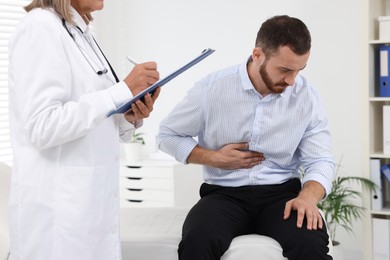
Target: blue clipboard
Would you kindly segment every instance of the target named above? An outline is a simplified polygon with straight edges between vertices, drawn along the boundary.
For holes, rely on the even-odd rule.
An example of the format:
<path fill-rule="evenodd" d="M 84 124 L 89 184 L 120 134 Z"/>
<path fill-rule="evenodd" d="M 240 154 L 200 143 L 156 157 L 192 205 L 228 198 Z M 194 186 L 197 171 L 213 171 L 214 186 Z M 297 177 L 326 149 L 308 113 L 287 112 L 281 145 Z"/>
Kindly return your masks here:
<path fill-rule="evenodd" d="M 161 79 L 148 88 L 138 94 L 126 103 L 122 105 L 115 110 L 109 113 L 107 116 L 108 117 L 114 114 L 123 113 L 127 112 L 131 107 L 132 104 L 136 101 L 143 98 L 147 93 L 152 93 L 157 87 L 161 87 L 163 86 L 174 78 L 190 68 L 204 59 L 214 52 L 216 50 L 212 49 L 209 48 L 204 50 L 201 54 L 191 61 L 162 79 Z"/>

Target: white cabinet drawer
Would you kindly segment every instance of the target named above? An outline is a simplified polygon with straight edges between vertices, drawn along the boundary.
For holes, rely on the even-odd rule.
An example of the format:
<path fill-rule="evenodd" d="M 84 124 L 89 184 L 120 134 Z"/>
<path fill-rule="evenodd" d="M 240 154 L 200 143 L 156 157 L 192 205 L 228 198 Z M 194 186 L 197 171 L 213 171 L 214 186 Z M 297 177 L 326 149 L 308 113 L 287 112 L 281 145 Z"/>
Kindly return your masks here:
<path fill-rule="evenodd" d="M 122 199 L 120 202 L 120 207 L 124 208 L 125 207 L 170 207 L 174 206 L 173 203 L 173 201 L 169 202 L 162 202 L 149 200 L 137 201 L 133 201 Z"/>
<path fill-rule="evenodd" d="M 132 177 L 144 177 L 165 178 L 171 178 L 172 180 L 173 172 L 173 168 L 171 167 L 160 167 L 148 166 L 132 167 L 130 168 L 126 166 L 121 166 L 120 170 L 120 174 L 121 176 Z"/>
<path fill-rule="evenodd" d="M 120 186 L 124 188 L 129 188 L 148 189 L 152 189 L 169 190 L 173 190 L 173 182 L 171 179 L 159 178 L 136 177 L 126 177 L 122 176 L 120 179 Z"/>
<path fill-rule="evenodd" d="M 139 189 L 121 188 L 120 191 L 120 196 L 122 199 L 129 200 L 139 200 L 143 201 L 144 200 L 165 201 L 173 201 L 173 191 L 156 190 L 152 189 Z"/>
<path fill-rule="evenodd" d="M 184 165 L 169 161 L 164 161 L 151 160 L 147 161 L 141 161 L 136 165 L 129 166 L 123 163 L 120 168 L 120 203 L 121 207 L 169 207 L 176 206 L 189 207 L 195 204 L 199 199 L 199 187 L 203 181 L 202 176 L 202 167 L 198 165 Z"/>

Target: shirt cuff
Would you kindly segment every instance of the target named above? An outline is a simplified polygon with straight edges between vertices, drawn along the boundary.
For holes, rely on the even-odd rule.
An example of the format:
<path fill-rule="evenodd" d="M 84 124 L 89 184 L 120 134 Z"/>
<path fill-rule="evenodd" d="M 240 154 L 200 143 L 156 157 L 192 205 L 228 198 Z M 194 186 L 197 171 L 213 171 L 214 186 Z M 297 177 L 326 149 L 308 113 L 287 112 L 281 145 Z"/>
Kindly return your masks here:
<path fill-rule="evenodd" d="M 324 199 L 331 191 L 332 183 L 329 179 L 324 176 L 320 174 L 314 175 L 314 174 L 312 175 L 308 175 L 310 176 L 305 175 L 302 182 L 302 185 L 308 181 L 315 181 L 321 184 L 325 190 L 325 194 L 326 192 Z"/>
<path fill-rule="evenodd" d="M 136 129 L 142 126 L 143 124 L 143 120 L 142 119 L 140 120 L 134 121 L 133 124 Z"/>
<path fill-rule="evenodd" d="M 180 143 L 176 148 L 175 159 L 180 162 L 184 164 L 188 164 L 187 160 L 189 155 L 198 143 L 194 140 L 191 138 L 185 138 L 185 139 L 180 142 Z"/>
<path fill-rule="evenodd" d="M 109 88 L 108 87 L 108 92 L 109 92 L 113 101 L 117 108 L 126 102 L 128 102 L 133 96 L 132 92 L 130 91 L 128 87 L 124 81 L 120 81 L 113 86 Z"/>

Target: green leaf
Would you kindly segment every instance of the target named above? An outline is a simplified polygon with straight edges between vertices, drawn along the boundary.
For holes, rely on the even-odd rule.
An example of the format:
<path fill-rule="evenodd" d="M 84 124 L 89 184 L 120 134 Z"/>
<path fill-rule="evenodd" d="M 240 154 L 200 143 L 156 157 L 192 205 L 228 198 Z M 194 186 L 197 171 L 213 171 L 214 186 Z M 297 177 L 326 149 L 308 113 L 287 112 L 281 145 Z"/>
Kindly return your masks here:
<path fill-rule="evenodd" d="M 344 229 L 349 233 L 353 233 L 353 221 L 359 219 L 363 216 L 365 208 L 358 205 L 357 203 L 362 201 L 362 192 L 359 191 L 352 188 L 349 184 L 355 183 L 361 186 L 363 190 L 374 191 L 378 187 L 370 180 L 365 178 L 353 176 L 346 176 L 342 177 L 338 176 L 332 183 L 333 185 L 331 191 L 326 198 L 319 203 L 318 206 L 324 213 L 326 221 L 328 225 L 332 240 L 335 239 L 336 228 L 340 227 Z M 337 171 L 340 169 L 338 166 Z"/>
<path fill-rule="evenodd" d="M 143 133 L 136 133 L 134 130 L 132 137 L 130 141 L 132 143 L 140 143 L 144 145 L 145 143 L 144 138 L 141 136 L 145 134 Z"/>

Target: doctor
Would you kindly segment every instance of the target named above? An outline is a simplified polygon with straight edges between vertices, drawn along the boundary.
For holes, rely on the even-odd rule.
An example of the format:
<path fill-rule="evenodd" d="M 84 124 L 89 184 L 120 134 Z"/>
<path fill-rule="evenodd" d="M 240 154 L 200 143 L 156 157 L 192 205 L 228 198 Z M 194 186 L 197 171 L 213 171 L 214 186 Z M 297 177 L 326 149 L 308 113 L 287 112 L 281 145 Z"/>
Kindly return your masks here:
<path fill-rule="evenodd" d="M 10 199 L 10 220 L 11 260 L 108 260 L 121 259 L 119 231 L 119 142 L 129 140 L 134 129 L 142 125 L 142 119 L 148 117 L 159 94 L 159 89 L 152 95 L 146 95 L 144 102 L 138 101 L 126 115 L 105 116 L 124 102 L 158 80 L 159 75 L 155 61 L 137 65 L 122 81 L 118 80 L 113 70 L 90 33 L 88 25 L 92 18 L 90 13 L 103 8 L 103 0 L 33 0 L 25 9 L 28 13 L 15 31 L 9 43 L 9 95 L 11 135 L 14 157 Z"/>

